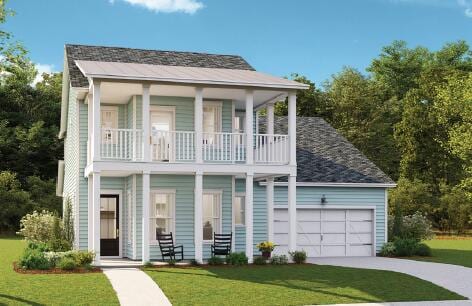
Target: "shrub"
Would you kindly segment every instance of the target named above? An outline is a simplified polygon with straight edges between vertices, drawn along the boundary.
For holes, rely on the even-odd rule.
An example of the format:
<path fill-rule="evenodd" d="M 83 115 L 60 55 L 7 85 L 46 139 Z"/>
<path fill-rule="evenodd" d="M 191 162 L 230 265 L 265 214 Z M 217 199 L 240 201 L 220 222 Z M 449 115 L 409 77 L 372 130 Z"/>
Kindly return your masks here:
<path fill-rule="evenodd" d="M 153 265 L 150 261 L 146 261 L 143 265 L 143 267 L 149 268 L 153 267 Z"/>
<path fill-rule="evenodd" d="M 386 242 L 388 243 L 384 243 L 380 251 L 380 256 L 389 257 L 394 256 L 396 255 L 396 251 L 395 244 L 392 242 Z"/>
<path fill-rule="evenodd" d="M 211 265 L 222 265 L 224 262 L 223 258 L 215 256 L 213 256 L 208 259 L 208 264 Z"/>
<path fill-rule="evenodd" d="M 74 226 L 73 211 L 71 199 L 68 196 L 65 201 L 63 217 L 63 236 L 70 246 L 72 247 L 72 246 L 74 242 Z"/>
<path fill-rule="evenodd" d="M 40 242 L 35 242 L 29 241 L 27 245 L 27 249 L 36 249 L 42 252 L 46 252 L 50 251 L 50 249 L 48 245 L 44 243 Z"/>
<path fill-rule="evenodd" d="M 270 264 L 277 265 L 283 265 L 288 264 L 288 257 L 285 255 L 273 255 L 270 259 Z"/>
<path fill-rule="evenodd" d="M 43 211 L 39 213 L 35 210 L 33 213 L 25 215 L 20 222 L 20 229 L 18 234 L 24 236 L 26 240 L 36 242 L 40 242 L 47 243 L 53 239 L 53 230 L 54 222 L 57 217 L 51 212 Z"/>
<path fill-rule="evenodd" d="M 306 252 L 303 249 L 302 251 L 298 251 L 290 252 L 289 253 L 291 257 L 293 262 L 297 264 L 301 264 L 306 262 L 307 256 Z"/>
<path fill-rule="evenodd" d="M 395 254 L 397 256 L 403 257 L 407 257 L 415 255 L 418 244 L 418 241 L 415 239 L 397 239 L 394 241 L 395 251 L 396 249 Z"/>
<path fill-rule="evenodd" d="M 434 234 L 432 230 L 432 225 L 430 221 L 423 215 L 419 212 L 415 212 L 413 215 L 405 216 L 403 217 L 401 238 L 408 239 L 414 239 L 418 241 L 425 240 L 433 238 Z"/>
<path fill-rule="evenodd" d="M 267 262 L 265 258 L 261 256 L 257 256 L 255 257 L 254 258 L 253 264 L 254 263 L 256 265 L 265 265 Z"/>
<path fill-rule="evenodd" d="M 232 265 L 244 265 L 248 263 L 248 258 L 244 252 L 236 252 L 234 253 L 230 253 L 226 258 L 226 263 Z"/>
<path fill-rule="evenodd" d="M 88 271 L 92 271 L 94 269 L 93 265 L 89 264 L 85 264 L 83 267 L 84 269 Z"/>
<path fill-rule="evenodd" d="M 59 268 L 63 270 L 74 270 L 77 266 L 76 261 L 75 263 L 74 259 L 67 257 L 65 257 L 61 259 L 58 265 Z"/>
<path fill-rule="evenodd" d="M 45 252 L 44 254 L 50 265 L 52 267 L 58 266 L 59 262 L 64 258 L 64 252 Z"/>
<path fill-rule="evenodd" d="M 92 264 L 92 263 L 94 259 L 95 255 L 93 252 L 89 251 L 73 251 L 72 253 L 75 261 L 78 266 L 83 266 Z"/>
<path fill-rule="evenodd" d="M 36 249 L 26 248 L 20 258 L 18 263 L 21 268 L 30 270 L 33 269 L 46 270 L 52 267 L 49 261 L 46 257 L 44 251 L 43 253 L 40 249 Z"/>
<path fill-rule="evenodd" d="M 420 256 L 431 256 L 431 248 L 427 245 L 423 243 L 419 243 L 416 248 L 415 255 Z"/>

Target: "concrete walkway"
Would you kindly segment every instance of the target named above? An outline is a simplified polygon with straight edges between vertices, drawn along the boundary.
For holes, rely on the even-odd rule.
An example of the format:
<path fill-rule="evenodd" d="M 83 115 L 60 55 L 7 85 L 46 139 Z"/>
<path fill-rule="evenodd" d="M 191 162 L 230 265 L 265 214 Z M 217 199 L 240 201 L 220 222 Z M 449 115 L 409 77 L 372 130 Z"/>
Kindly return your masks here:
<path fill-rule="evenodd" d="M 328 306 L 470 306 L 472 305 L 472 301 L 468 300 L 464 300 L 466 301 L 436 301 L 414 302 L 403 302 L 381 303 L 368 303 L 348 304 L 332 304 Z"/>
<path fill-rule="evenodd" d="M 171 304 L 163 292 L 155 282 L 144 272 L 137 268 L 102 268 L 105 274 L 108 278 L 117 294 L 119 301 L 122 306 L 140 306 L 149 305 L 170 306 Z"/>
<path fill-rule="evenodd" d="M 349 267 L 395 271 L 411 275 L 433 283 L 470 299 L 472 299 L 472 268 L 468 268 L 456 265 L 416 261 L 412 260 L 399 259 L 379 257 L 341 257 L 337 258 L 310 258 L 308 262 L 321 265 L 329 265 Z M 455 302 L 449 302 L 449 304 L 437 304 L 440 305 L 467 305 L 467 303 L 453 304 Z M 421 305 L 435 305 L 431 302 Z M 468 305 L 472 305 L 472 301 L 468 301 Z M 407 304 L 403 305 L 416 305 L 411 303 Z M 399 304 L 390 304 L 394 306 Z"/>

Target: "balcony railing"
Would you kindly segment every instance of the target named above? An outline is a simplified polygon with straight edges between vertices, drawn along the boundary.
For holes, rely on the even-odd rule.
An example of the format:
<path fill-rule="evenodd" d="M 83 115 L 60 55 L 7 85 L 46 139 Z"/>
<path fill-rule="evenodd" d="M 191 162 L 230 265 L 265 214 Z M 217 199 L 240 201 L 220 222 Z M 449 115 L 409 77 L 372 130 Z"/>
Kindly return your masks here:
<path fill-rule="evenodd" d="M 151 160 L 158 162 L 194 162 L 196 158 L 195 131 L 152 131 L 150 137 Z M 142 130 L 136 129 L 113 129 L 103 128 L 101 142 L 101 158 L 105 160 L 118 160 L 141 161 L 143 157 L 143 151 L 145 147 Z M 202 157 L 204 162 L 213 163 L 242 163 L 246 161 L 246 133 L 224 133 L 202 133 Z M 287 164 L 289 160 L 289 143 L 287 135 L 254 134 L 254 162 L 260 164 Z"/>

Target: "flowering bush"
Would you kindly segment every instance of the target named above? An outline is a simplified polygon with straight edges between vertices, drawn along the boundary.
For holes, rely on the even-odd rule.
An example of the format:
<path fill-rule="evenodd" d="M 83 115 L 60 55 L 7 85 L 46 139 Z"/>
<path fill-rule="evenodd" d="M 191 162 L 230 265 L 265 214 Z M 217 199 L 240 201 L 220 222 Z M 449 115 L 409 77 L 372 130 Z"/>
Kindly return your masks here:
<path fill-rule="evenodd" d="M 258 248 L 260 252 L 269 252 L 269 253 L 273 251 L 275 247 L 275 244 L 272 242 L 268 241 L 264 241 L 257 244 L 257 248 Z"/>

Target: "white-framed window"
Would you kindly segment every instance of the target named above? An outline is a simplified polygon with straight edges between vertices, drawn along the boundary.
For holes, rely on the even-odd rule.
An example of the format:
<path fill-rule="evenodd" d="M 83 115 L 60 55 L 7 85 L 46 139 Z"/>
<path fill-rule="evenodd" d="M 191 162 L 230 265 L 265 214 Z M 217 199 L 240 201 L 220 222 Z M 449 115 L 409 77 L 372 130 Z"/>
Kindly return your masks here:
<path fill-rule="evenodd" d="M 132 193 L 133 192 L 129 191 L 127 193 L 127 243 L 130 244 L 132 243 L 133 237 L 132 238 L 133 232 L 133 218 L 134 220 L 133 212 L 133 208 Z"/>
<path fill-rule="evenodd" d="M 202 223 L 203 229 L 203 241 L 212 241 L 213 237 L 213 233 L 221 233 L 221 225 L 222 191 L 218 190 L 203 190 L 203 209 L 202 213 L 203 217 Z"/>
<path fill-rule="evenodd" d="M 244 133 L 245 129 L 245 113 L 243 112 L 235 112 L 235 117 L 233 118 L 233 122 L 234 132 L 237 133 Z"/>
<path fill-rule="evenodd" d="M 118 108 L 115 106 L 101 106 L 101 117 L 102 139 L 102 143 L 116 143 L 117 138 L 116 133 L 112 130 L 118 128 Z"/>
<path fill-rule="evenodd" d="M 167 234 L 171 232 L 175 232 L 175 190 L 152 190 L 150 197 L 150 239 L 151 243 L 157 243 L 157 234 Z"/>
<path fill-rule="evenodd" d="M 234 221 L 236 226 L 244 226 L 245 224 L 245 194 L 243 193 L 236 193 L 234 199 L 233 207 L 234 213 Z"/>
<path fill-rule="evenodd" d="M 215 133 L 218 133 L 222 131 L 222 102 L 211 102 L 205 101 L 203 104 L 203 143 L 211 145 L 216 143 L 218 138 L 216 137 Z"/>

